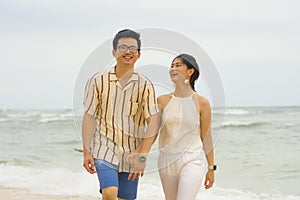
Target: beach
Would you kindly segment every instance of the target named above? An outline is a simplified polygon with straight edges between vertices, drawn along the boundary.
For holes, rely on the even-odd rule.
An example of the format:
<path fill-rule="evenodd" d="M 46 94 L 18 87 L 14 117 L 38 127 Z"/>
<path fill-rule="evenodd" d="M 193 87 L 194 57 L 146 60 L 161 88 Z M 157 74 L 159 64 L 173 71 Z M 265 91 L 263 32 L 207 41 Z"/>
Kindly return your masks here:
<path fill-rule="evenodd" d="M 29 191 L 25 190 L 7 189 L 9 188 L 5 189 L 0 189 L 0 199 L 13 200 L 23 200 L 27 199 L 34 200 L 95 200 L 98 198 L 95 198 L 87 196 L 86 197 L 82 196 L 73 196 L 59 195 L 55 195 L 37 194 L 32 193 Z"/>
<path fill-rule="evenodd" d="M 209 190 L 200 189 L 196 199 L 207 200 L 251 200 L 255 199 L 268 200 L 291 200 L 300 199 L 299 185 L 300 175 L 300 162 L 298 158 L 300 154 L 300 135 L 300 107 L 235 107 L 226 109 L 226 115 L 222 127 L 213 120 L 214 131 L 222 130 L 218 135 L 214 135 L 215 149 L 215 161 L 218 166 L 215 176 L 215 186 Z M 0 114 L 1 138 L 0 143 L 2 150 L 0 154 L 0 199 L 86 199 L 100 199 L 97 176 L 88 174 L 82 167 L 82 153 L 74 149 L 81 149 L 80 129 L 78 121 L 74 120 L 74 112 L 68 109 L 62 110 L 11 110 L 1 109 Z M 138 199 L 142 200 L 165 199 L 156 167 L 157 152 L 157 145 L 153 145 L 144 177 L 140 179 L 138 191 Z"/>

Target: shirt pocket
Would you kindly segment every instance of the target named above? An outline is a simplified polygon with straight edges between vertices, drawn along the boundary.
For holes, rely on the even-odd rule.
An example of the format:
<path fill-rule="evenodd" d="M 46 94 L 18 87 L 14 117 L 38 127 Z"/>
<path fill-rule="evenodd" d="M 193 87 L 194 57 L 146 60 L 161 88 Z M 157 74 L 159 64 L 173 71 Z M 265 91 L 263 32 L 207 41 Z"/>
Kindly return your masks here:
<path fill-rule="evenodd" d="M 129 116 L 133 116 L 137 113 L 139 105 L 139 103 L 135 102 L 129 102 L 129 103 L 126 109 L 126 114 Z"/>

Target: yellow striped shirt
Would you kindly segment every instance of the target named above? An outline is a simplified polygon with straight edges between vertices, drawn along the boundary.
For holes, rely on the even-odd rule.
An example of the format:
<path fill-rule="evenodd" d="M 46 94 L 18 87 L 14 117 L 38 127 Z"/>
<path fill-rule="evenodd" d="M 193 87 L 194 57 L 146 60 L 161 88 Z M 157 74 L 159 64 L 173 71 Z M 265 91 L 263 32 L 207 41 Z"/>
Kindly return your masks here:
<path fill-rule="evenodd" d="M 95 159 L 102 159 L 119 166 L 119 172 L 129 172 L 129 167 L 125 162 L 126 157 L 137 148 L 143 137 L 145 132 L 146 119 L 158 112 L 154 88 L 150 80 L 134 71 L 130 79 L 124 87 L 122 87 L 117 78 L 115 72 L 115 68 L 111 69 L 101 73 L 96 73 L 86 84 L 84 106 L 86 113 L 93 116 L 96 121 L 96 127 L 94 136 L 91 143 L 91 153 Z"/>

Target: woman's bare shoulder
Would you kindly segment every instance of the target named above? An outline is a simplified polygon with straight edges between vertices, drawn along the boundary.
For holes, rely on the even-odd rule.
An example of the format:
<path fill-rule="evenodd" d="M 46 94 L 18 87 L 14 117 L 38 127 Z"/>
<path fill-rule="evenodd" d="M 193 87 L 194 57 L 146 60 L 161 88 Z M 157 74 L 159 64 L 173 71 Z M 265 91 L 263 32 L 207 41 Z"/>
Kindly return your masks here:
<path fill-rule="evenodd" d="M 210 109 L 210 105 L 209 100 L 205 97 L 198 94 L 196 96 L 197 98 L 198 106 L 203 109 L 203 108 L 207 108 Z"/>

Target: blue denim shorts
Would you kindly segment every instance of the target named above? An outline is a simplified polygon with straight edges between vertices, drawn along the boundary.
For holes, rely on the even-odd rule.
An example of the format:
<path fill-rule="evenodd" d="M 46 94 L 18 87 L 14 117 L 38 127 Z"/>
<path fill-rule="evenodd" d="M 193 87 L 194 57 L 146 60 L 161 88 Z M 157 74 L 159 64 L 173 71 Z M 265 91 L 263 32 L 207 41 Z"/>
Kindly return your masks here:
<path fill-rule="evenodd" d="M 100 193 L 102 193 L 102 189 L 105 188 L 112 186 L 118 187 L 118 198 L 122 198 L 128 200 L 135 200 L 137 195 L 138 179 L 133 180 L 135 181 L 128 180 L 128 177 L 129 173 L 127 172 L 118 172 L 118 166 L 112 164 L 104 160 L 94 159 L 95 167 L 97 172 L 98 178 L 100 185 Z"/>

